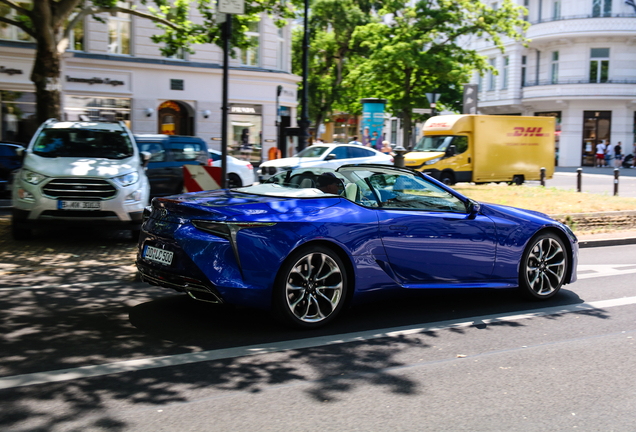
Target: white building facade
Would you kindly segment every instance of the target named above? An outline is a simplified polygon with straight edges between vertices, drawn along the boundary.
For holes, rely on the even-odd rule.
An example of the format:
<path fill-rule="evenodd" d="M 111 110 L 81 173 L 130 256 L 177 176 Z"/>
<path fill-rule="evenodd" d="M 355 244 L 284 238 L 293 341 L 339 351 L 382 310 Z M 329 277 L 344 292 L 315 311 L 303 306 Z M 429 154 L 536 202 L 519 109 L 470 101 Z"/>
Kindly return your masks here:
<path fill-rule="evenodd" d="M 483 38 L 473 38 L 469 44 L 480 53 L 488 57 L 489 61 L 497 70 L 498 74 L 475 75 L 472 83 L 479 84 L 479 113 L 503 115 L 549 115 L 557 117 L 557 153 L 559 166 L 593 166 L 597 143 L 603 142 L 621 143 L 624 155 L 631 153 L 635 138 L 636 116 L 636 8 L 623 0 L 516 0 L 517 4 L 525 6 L 529 12 L 527 19 L 531 25 L 525 36 L 531 40 L 525 48 L 523 44 L 507 40 L 504 54 Z M 489 6 L 496 7 L 498 2 L 492 1 Z"/>
<path fill-rule="evenodd" d="M 64 118 L 71 120 L 82 118 L 126 121 L 134 133 L 161 133 L 197 136 L 203 138 L 210 148 L 220 149 L 222 89 L 222 50 L 213 44 L 193 46 L 194 54 L 182 53 L 174 58 L 167 58 L 160 53 L 160 46 L 151 41 L 151 36 L 160 32 L 152 21 L 133 16 L 102 14 L 103 23 L 89 17 L 76 29 L 68 49 L 63 57 L 60 81 L 62 85 L 62 109 Z M 279 92 L 280 120 L 284 126 L 295 126 L 298 76 L 291 74 L 291 26 L 278 29 L 272 19 L 264 14 L 259 22 L 252 24 L 248 34 L 258 45 L 243 52 L 237 51 L 237 59 L 231 59 L 229 79 L 230 125 L 230 145 L 238 146 L 244 139 L 266 159 L 270 148 L 277 146 L 278 136 L 276 99 Z M 16 28 L 2 25 L 0 29 L 0 102 L 2 110 L 2 125 L 0 139 L 28 142 L 35 129 L 35 88 L 30 78 L 36 44 Z M 140 10 L 146 8 L 137 1 L 136 7 Z M 200 19 L 193 15 L 193 21 Z"/>

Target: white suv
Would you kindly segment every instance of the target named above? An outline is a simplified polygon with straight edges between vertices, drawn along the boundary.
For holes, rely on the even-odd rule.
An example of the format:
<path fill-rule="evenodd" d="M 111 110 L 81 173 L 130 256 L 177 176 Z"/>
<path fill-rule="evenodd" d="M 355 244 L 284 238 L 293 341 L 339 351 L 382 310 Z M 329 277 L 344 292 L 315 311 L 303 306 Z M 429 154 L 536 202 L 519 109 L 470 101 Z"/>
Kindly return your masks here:
<path fill-rule="evenodd" d="M 26 239 L 30 237 L 33 228 L 45 228 L 57 224 L 75 225 L 82 223 L 103 227 L 110 225 L 131 230 L 135 239 L 139 232 L 144 208 L 149 203 L 149 184 L 144 168 L 150 154 L 140 154 L 131 132 L 123 122 L 63 122 L 52 119 L 42 124 L 24 152 L 23 166 L 15 177 L 12 189 L 13 212 L 12 219 L 12 232 L 15 239 Z"/>

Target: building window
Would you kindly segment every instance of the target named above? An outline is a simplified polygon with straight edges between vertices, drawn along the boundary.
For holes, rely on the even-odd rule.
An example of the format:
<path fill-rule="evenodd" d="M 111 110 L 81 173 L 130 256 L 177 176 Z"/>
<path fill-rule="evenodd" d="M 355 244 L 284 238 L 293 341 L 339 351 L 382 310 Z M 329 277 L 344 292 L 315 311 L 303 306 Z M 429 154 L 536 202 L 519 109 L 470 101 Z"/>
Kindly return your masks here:
<path fill-rule="evenodd" d="M 495 10 L 495 12 L 498 8 L 498 2 L 492 2 L 491 5 L 492 10 Z"/>
<path fill-rule="evenodd" d="M 393 144 L 397 144 L 397 135 L 398 123 L 397 119 L 392 119 L 391 122 L 391 141 L 389 141 Z"/>
<path fill-rule="evenodd" d="M 558 51 L 554 51 L 553 53 L 552 51 L 551 73 L 551 84 L 557 84 L 558 82 L 558 69 L 559 53 Z"/>
<path fill-rule="evenodd" d="M 525 56 L 522 56 L 521 61 L 522 66 L 521 67 L 521 85 L 522 87 L 525 86 L 526 80 L 526 72 L 527 56 L 523 55 Z"/>
<path fill-rule="evenodd" d="M 84 96 L 78 96 L 64 95 L 64 120 L 71 121 L 87 120 L 98 121 L 124 121 L 129 128 L 131 126 L 130 119 L 131 99 L 127 98 L 120 98 Z"/>
<path fill-rule="evenodd" d="M 524 4 L 523 4 L 526 10 L 526 11 L 523 17 L 524 20 L 527 21 L 529 20 L 529 0 L 524 0 Z"/>
<path fill-rule="evenodd" d="M 488 74 L 488 90 L 491 91 L 495 89 L 495 75 L 493 71 L 491 69 Z M 488 60 L 491 67 L 495 68 L 496 62 L 496 58 L 492 58 Z"/>
<path fill-rule="evenodd" d="M 0 134 L 0 139 L 4 140 L 28 143 L 37 129 L 39 125 L 36 118 L 36 100 L 35 93 L 27 92 L 19 92 L 0 90 L 0 119 L 1 123 Z"/>
<path fill-rule="evenodd" d="M 131 18 L 129 14 L 117 12 L 115 16 L 108 16 L 108 25 L 109 39 L 108 52 L 112 54 L 131 54 L 130 50 Z M 118 7 L 130 8 L 131 6 L 130 2 L 119 2 Z"/>
<path fill-rule="evenodd" d="M 277 70 L 285 70 L 285 62 L 284 64 L 285 57 L 284 28 L 278 28 L 277 37 Z"/>
<path fill-rule="evenodd" d="M 502 89 L 507 89 L 508 87 L 508 76 L 509 56 L 504 56 L 503 59 L 502 81 Z"/>
<path fill-rule="evenodd" d="M 600 16 L 606 17 L 611 16 L 612 0 L 593 0 L 593 9 L 592 13 L 593 17 L 602 17 Z"/>
<path fill-rule="evenodd" d="M 165 56 L 170 59 L 181 60 L 186 60 L 186 49 L 182 47 L 180 48 L 178 48 L 177 52 L 174 54 L 170 56 Z"/>
<path fill-rule="evenodd" d="M 12 25 L 0 22 L 0 39 L 18 41 L 31 42 L 34 40 L 29 35 L 20 29 Z M 15 20 L 17 16 L 16 10 L 3 3 L 0 3 L 0 16 L 8 19 Z M 31 2 L 17 2 L 22 8 L 31 9 Z"/>
<path fill-rule="evenodd" d="M 260 22 L 258 21 L 256 22 L 250 22 L 248 26 L 248 30 L 245 34 L 250 41 L 252 45 L 247 49 L 241 51 L 241 64 L 248 66 L 259 66 L 259 59 L 260 37 Z"/>
<path fill-rule="evenodd" d="M 604 83 L 608 81 L 609 71 L 609 48 L 591 48 L 590 73 L 590 83 Z"/>
<path fill-rule="evenodd" d="M 77 51 L 84 51 L 84 20 L 80 20 L 70 32 L 69 39 L 68 50 Z M 68 19 L 65 28 L 74 19 L 77 14 L 72 14 Z"/>
<path fill-rule="evenodd" d="M 559 0 L 557 0 L 553 2 L 553 19 L 556 20 L 560 19 L 561 15 L 561 1 Z"/>

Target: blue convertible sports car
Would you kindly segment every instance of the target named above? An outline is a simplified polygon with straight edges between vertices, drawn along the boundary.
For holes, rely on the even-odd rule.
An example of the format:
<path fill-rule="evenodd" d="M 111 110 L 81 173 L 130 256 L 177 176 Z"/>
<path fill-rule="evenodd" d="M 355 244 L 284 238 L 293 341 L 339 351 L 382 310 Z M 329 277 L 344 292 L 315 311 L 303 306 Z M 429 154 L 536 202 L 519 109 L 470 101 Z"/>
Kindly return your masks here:
<path fill-rule="evenodd" d="M 145 212 L 137 262 L 143 281 L 187 293 L 198 300 L 270 309 L 283 321 L 299 327 L 314 328 L 330 322 L 346 307 L 374 293 L 433 288 L 517 288 L 525 295 L 535 299 L 549 299 L 564 285 L 575 281 L 578 251 L 577 239 L 569 228 L 541 213 L 503 206 L 475 202 L 432 178 L 415 171 L 383 165 L 346 165 L 337 170 L 301 169 L 279 173 L 262 184 L 237 189 L 200 192 L 155 199 Z"/>

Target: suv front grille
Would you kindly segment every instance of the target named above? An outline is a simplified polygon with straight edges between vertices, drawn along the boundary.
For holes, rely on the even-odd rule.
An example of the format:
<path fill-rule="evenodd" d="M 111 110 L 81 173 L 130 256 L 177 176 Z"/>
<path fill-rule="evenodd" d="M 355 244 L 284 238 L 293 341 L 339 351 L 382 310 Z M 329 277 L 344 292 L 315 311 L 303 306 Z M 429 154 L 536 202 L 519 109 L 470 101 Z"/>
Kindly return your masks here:
<path fill-rule="evenodd" d="M 45 195 L 56 198 L 65 199 L 98 200 L 108 199 L 114 197 L 118 190 L 111 184 L 105 180 L 97 179 L 66 178 L 60 179 L 53 179 L 43 186 L 42 190 Z"/>

